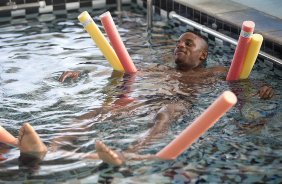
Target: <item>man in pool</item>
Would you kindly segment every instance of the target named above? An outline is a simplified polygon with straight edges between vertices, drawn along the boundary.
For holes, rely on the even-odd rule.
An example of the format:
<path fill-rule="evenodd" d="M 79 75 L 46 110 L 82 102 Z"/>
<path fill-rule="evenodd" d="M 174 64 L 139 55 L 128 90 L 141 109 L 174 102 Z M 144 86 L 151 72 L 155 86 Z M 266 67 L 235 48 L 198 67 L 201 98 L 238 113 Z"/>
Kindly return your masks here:
<path fill-rule="evenodd" d="M 160 109 L 153 120 L 153 127 L 149 130 L 147 135 L 136 144 L 132 146 L 122 154 L 112 150 L 100 141 L 96 141 L 96 153 L 90 154 L 85 154 L 80 157 L 92 159 L 101 159 L 106 162 L 115 165 L 121 165 L 127 160 L 154 159 L 158 158 L 154 155 L 140 155 L 134 154 L 138 149 L 148 144 L 153 139 L 165 135 L 165 133 L 169 128 L 171 123 L 180 116 L 181 116 L 187 107 L 181 104 L 169 104 Z M 186 32 L 180 36 L 174 51 L 175 62 L 177 70 L 187 74 L 184 80 L 188 82 L 197 79 L 204 79 L 208 77 L 213 77 L 218 73 L 226 72 L 226 69 L 219 67 L 210 69 L 206 69 L 202 66 L 208 55 L 208 44 L 201 36 L 190 32 Z M 38 136 L 31 126 L 26 124 L 20 129 L 19 148 L 23 153 L 32 152 L 34 155 L 37 151 L 41 157 L 46 154 L 47 150 L 46 146 L 42 142 L 38 141 Z M 266 99 L 273 97 L 273 91 L 271 87 L 263 86 L 258 92 L 259 98 Z M 79 72 L 68 71 L 63 73 L 59 80 L 62 82 L 67 78 L 77 79 L 80 74 Z M 31 140 L 35 143 L 30 144 Z M 31 145 L 34 148 L 30 149 Z"/>
<path fill-rule="evenodd" d="M 216 76 L 222 75 L 226 76 L 227 68 L 221 67 L 205 68 L 204 64 L 208 56 L 208 45 L 206 40 L 199 34 L 192 32 L 186 32 L 180 36 L 177 42 L 176 46 L 174 50 L 174 58 L 176 66 L 177 71 L 181 72 L 181 81 L 188 84 L 195 83 L 206 83 L 210 79 L 219 78 Z M 142 147 L 149 143 L 153 139 L 161 135 L 165 135 L 165 132 L 169 130 L 170 124 L 183 114 L 185 110 L 189 108 L 188 104 L 168 104 L 162 108 L 157 113 L 152 123 L 153 127 L 148 130 L 148 134 L 142 139 L 138 141 L 139 142 L 132 146 L 125 152 L 127 154 L 136 152 Z M 273 91 L 271 87 L 265 85 L 259 89 L 257 95 L 262 99 L 270 99 L 273 95 Z M 59 79 L 59 81 L 64 82 L 66 78 L 71 78 L 74 80 L 78 78 L 81 73 L 73 71 L 69 71 L 63 73 Z M 95 146 L 102 147 L 112 153 L 114 153 L 101 142 L 97 142 Z M 107 157 L 107 162 L 114 163 L 109 161 L 111 157 Z M 154 158 L 154 156 L 148 156 L 148 158 Z M 123 159 L 124 162 L 124 157 L 121 157 L 119 159 Z M 130 156 L 134 157 L 133 154 Z"/>

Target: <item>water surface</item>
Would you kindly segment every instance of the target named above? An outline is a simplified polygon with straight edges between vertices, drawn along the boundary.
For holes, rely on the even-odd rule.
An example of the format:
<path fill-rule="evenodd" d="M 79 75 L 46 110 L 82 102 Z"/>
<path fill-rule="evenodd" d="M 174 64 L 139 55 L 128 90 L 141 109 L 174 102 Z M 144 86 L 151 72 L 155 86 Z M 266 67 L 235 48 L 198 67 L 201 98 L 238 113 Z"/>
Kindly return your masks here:
<path fill-rule="evenodd" d="M 34 127 L 44 142 L 51 148 L 55 142 L 58 149 L 48 153 L 42 162 L 31 161 L 20 156 L 19 150 L 15 148 L 5 149 L 2 144 L 0 152 L 7 159 L 0 162 L 0 181 L 4 183 L 19 183 L 23 181 L 35 183 L 77 182 L 84 183 L 197 183 L 253 183 L 257 182 L 278 183 L 282 181 L 282 152 L 281 77 L 274 75 L 262 61 L 258 61 L 249 79 L 244 81 L 229 83 L 221 79 L 199 83 L 185 83 L 181 78 L 182 74 L 174 69 L 173 59 L 172 55 L 176 40 L 180 34 L 190 28 L 177 22 L 168 22 L 156 16 L 151 36 L 147 34 L 144 10 L 133 8 L 119 15 L 112 13 L 121 36 L 138 70 L 136 75 L 124 75 L 114 72 L 76 18 L 79 13 L 70 14 L 67 18 L 55 19 L 54 15 L 40 15 L 37 19 L 21 20 L 0 27 L 0 48 L 1 52 L 0 67 L 1 100 L 0 113 L 0 124 L 17 137 L 21 124 L 28 121 Z M 174 161 L 130 161 L 122 167 L 113 167 L 99 161 L 78 159 L 74 157 L 66 157 L 63 153 L 67 151 L 78 153 L 95 152 L 95 140 L 102 140 L 111 147 L 118 150 L 125 150 L 139 138 L 145 134 L 154 115 L 163 105 L 173 102 L 186 104 L 187 108 L 185 115 L 174 123 L 167 135 L 139 151 L 140 154 L 155 153 L 166 145 L 189 124 L 225 90 L 233 90 L 238 96 L 239 102 L 211 129 Z M 229 66 L 234 52 L 234 47 L 220 41 L 211 39 L 207 67 L 218 66 Z M 265 83 L 273 85 L 276 95 L 270 100 L 262 100 L 252 95 Z M 59 77 L 66 70 L 79 70 L 84 73 L 77 81 L 68 80 L 64 83 L 57 82 Z M 113 107 L 121 111 L 102 111 L 94 116 L 97 109 L 105 109 Z M 95 22 L 102 28 L 98 18 L 99 13 L 93 13 Z"/>

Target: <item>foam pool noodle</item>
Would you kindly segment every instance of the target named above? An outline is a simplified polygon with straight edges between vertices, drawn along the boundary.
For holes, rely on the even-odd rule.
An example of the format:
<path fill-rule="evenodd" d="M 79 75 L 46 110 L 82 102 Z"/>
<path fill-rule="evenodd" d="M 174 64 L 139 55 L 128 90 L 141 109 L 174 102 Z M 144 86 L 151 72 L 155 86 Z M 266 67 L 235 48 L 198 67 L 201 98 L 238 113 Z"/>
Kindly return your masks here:
<path fill-rule="evenodd" d="M 110 12 L 106 12 L 101 15 L 100 14 L 100 19 L 110 41 L 124 69 L 126 73 L 135 73 L 137 70 L 126 48 L 119 34 L 111 15 Z"/>
<path fill-rule="evenodd" d="M 240 73 L 242 69 L 243 65 L 251 39 L 254 29 L 255 25 L 256 24 L 252 21 L 244 21 L 242 25 L 241 31 L 237 46 L 236 47 L 232 62 L 227 75 L 226 79 L 227 81 L 238 80 L 240 76 Z"/>
<path fill-rule="evenodd" d="M 91 37 L 103 54 L 114 70 L 121 71 L 123 72 L 124 70 L 123 66 L 122 66 L 120 61 L 114 50 L 109 43 L 103 34 L 100 30 L 87 11 L 83 11 L 78 17 L 79 20 L 83 25 L 85 29 Z"/>
<path fill-rule="evenodd" d="M 247 79 L 249 76 L 254 65 L 260 50 L 263 40 L 263 39 L 262 35 L 258 34 L 253 34 L 247 53 L 246 57 L 244 61 L 242 70 L 240 74 L 240 79 Z"/>
<path fill-rule="evenodd" d="M 156 154 L 157 157 L 164 160 L 169 160 L 174 159 L 180 155 L 183 152 L 194 142 L 211 127 L 217 122 L 220 117 L 224 115 L 224 113 L 228 111 L 231 107 L 235 105 L 237 101 L 237 98 L 233 92 L 229 91 L 225 91 L 197 118 L 196 118 L 192 124 L 191 124 L 186 128 L 172 141 L 165 147 Z"/>
<path fill-rule="evenodd" d="M 16 146 L 17 146 L 18 142 L 18 139 L 16 138 L 12 135 L 5 129 L 1 126 L 0 127 L 0 142 L 11 145 Z"/>

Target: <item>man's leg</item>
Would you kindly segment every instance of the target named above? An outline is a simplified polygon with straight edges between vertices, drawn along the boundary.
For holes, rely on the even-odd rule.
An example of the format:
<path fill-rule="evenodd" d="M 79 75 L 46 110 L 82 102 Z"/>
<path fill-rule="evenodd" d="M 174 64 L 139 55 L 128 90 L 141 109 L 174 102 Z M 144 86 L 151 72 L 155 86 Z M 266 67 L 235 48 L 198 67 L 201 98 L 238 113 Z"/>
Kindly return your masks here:
<path fill-rule="evenodd" d="M 162 137 L 166 136 L 168 131 L 171 126 L 171 123 L 177 121 L 177 120 L 183 113 L 186 110 L 183 104 L 168 104 L 160 109 L 155 116 L 152 122 L 153 126 L 149 129 L 145 136 L 139 139 L 138 142 L 133 145 L 132 144 L 126 152 L 136 153 L 140 148 L 141 150 L 144 146 L 148 146 L 153 140 L 162 138 Z"/>

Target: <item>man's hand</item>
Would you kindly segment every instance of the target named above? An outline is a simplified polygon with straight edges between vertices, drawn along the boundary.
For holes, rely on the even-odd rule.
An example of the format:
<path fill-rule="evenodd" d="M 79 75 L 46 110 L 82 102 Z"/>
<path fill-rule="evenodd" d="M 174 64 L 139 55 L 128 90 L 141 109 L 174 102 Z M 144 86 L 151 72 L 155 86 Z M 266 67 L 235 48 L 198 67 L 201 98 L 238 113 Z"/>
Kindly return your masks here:
<path fill-rule="evenodd" d="M 262 99 L 268 99 L 272 98 L 272 97 L 274 94 L 273 90 L 271 86 L 270 86 L 265 85 L 261 87 L 258 92 L 258 96 Z"/>
<path fill-rule="evenodd" d="M 77 71 L 68 71 L 64 72 L 60 77 L 59 80 L 60 82 L 64 82 L 67 78 L 72 78 L 70 79 L 75 80 L 80 76 L 81 72 Z"/>

